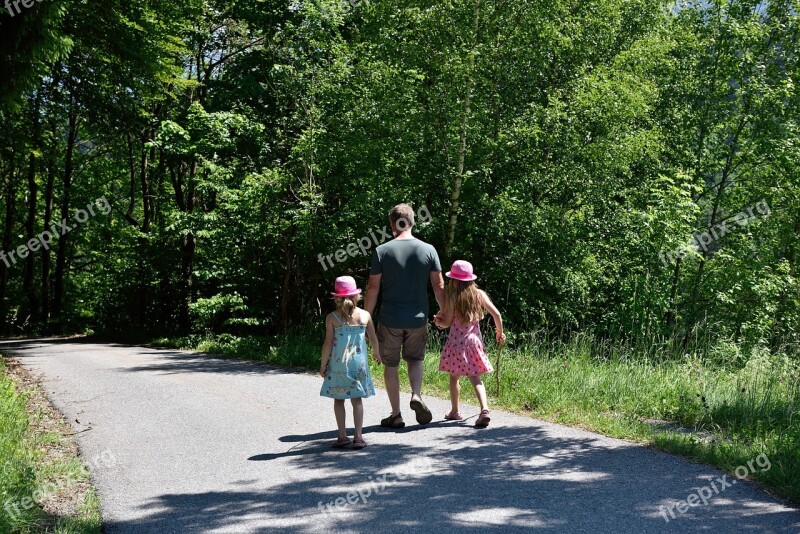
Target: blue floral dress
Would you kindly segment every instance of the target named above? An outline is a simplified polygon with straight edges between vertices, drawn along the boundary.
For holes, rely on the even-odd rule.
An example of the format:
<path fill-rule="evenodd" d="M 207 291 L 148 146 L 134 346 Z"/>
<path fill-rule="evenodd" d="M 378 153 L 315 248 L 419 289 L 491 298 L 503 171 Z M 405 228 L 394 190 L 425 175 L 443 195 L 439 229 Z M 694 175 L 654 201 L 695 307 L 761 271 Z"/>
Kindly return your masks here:
<path fill-rule="evenodd" d="M 368 366 L 366 340 L 366 325 L 356 325 L 344 324 L 334 312 L 334 316 L 340 325 L 335 327 L 332 351 L 320 395 L 326 397 L 337 399 L 365 398 L 376 395 Z"/>

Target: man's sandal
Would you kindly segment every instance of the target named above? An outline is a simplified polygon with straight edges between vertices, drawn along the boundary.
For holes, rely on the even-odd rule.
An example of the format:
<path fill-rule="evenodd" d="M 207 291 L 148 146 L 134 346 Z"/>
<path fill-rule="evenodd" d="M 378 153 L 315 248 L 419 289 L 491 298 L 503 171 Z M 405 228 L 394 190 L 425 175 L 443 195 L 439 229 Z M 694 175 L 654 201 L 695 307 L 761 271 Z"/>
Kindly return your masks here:
<path fill-rule="evenodd" d="M 402 428 L 406 425 L 402 419 L 402 415 L 399 413 L 396 415 L 391 415 L 385 419 L 381 420 L 380 426 L 390 428 Z"/>
<path fill-rule="evenodd" d="M 421 399 L 419 400 L 411 400 L 410 405 L 411 409 L 415 411 L 416 415 L 416 419 L 419 424 L 425 425 L 431 422 L 433 418 L 433 416 L 431 412 L 424 403 Z"/>

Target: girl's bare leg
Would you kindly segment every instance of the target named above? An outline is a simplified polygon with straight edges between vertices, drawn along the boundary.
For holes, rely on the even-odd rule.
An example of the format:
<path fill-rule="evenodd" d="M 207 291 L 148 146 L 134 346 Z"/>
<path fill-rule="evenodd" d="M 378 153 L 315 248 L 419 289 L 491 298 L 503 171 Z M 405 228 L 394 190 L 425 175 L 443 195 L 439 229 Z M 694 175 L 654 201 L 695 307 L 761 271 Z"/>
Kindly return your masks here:
<path fill-rule="evenodd" d="M 346 429 L 346 424 L 345 401 L 342 399 L 334 399 L 334 410 L 338 428 L 339 439 L 343 440 L 347 438 Z"/>
<path fill-rule="evenodd" d="M 363 417 L 363 404 L 361 398 L 355 398 L 351 399 L 353 410 L 354 421 L 355 429 L 354 437 L 359 439 L 362 435 Z"/>
<path fill-rule="evenodd" d="M 486 393 L 484 384 L 482 381 L 480 376 L 470 376 L 469 379 L 475 389 L 476 395 L 479 401 L 482 410 L 488 410 L 488 406 Z"/>
<path fill-rule="evenodd" d="M 451 413 L 458 413 L 459 398 L 460 394 L 459 376 L 451 374 L 450 377 L 450 386 L 451 408 Z"/>

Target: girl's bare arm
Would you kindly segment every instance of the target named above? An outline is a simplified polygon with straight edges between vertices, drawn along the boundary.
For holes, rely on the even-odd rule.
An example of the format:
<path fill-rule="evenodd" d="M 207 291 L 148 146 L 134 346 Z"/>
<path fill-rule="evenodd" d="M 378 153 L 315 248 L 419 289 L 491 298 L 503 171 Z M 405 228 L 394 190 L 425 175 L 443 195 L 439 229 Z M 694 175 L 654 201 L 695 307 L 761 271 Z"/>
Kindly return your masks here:
<path fill-rule="evenodd" d="M 326 336 L 321 353 L 321 363 L 319 373 L 321 376 L 325 377 L 329 359 L 330 358 L 333 341 L 333 319 L 331 315 L 326 316 Z"/>
<path fill-rule="evenodd" d="M 498 343 L 503 344 L 506 340 L 503 328 L 502 316 L 485 291 L 479 290 L 483 302 L 482 303 L 485 308 L 493 318 L 496 331 L 496 339 Z"/>
<path fill-rule="evenodd" d="M 371 345 L 373 349 L 373 357 L 380 363 L 382 363 L 379 344 L 374 324 L 371 316 L 367 311 L 362 311 L 367 317 L 367 324 L 366 328 L 367 332 L 367 336 Z"/>
<path fill-rule="evenodd" d="M 445 299 L 445 309 L 441 312 L 435 316 L 434 321 L 437 326 L 442 329 L 450 328 L 452 324 L 454 317 L 454 307 L 450 305 L 449 299 Z"/>

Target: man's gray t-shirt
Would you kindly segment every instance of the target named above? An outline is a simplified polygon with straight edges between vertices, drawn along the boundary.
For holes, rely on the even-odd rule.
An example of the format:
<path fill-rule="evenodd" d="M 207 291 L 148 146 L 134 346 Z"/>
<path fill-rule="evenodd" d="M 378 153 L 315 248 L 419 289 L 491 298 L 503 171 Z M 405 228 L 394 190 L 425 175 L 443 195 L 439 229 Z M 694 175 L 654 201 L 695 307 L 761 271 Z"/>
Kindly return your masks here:
<path fill-rule="evenodd" d="M 429 312 L 429 306 L 427 288 L 431 272 L 442 272 L 439 256 L 433 246 L 414 238 L 405 240 L 395 239 L 377 247 L 373 255 L 370 275 L 381 275 L 383 300 L 378 319 L 382 325 L 390 328 L 407 329 L 417 328 L 426 326 Z"/>

